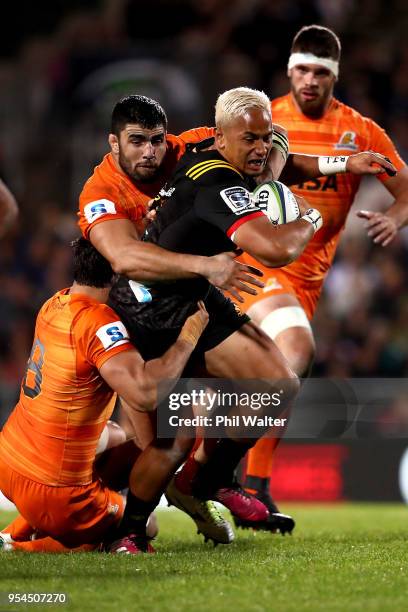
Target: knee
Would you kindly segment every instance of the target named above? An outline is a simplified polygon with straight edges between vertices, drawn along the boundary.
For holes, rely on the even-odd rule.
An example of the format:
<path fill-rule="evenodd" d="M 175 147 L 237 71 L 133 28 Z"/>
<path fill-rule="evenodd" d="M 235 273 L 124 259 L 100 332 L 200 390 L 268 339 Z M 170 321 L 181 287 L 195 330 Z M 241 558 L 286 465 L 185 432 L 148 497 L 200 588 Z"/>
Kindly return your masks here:
<path fill-rule="evenodd" d="M 265 415 L 277 417 L 285 411 L 289 410 L 296 397 L 299 392 L 301 384 L 297 375 L 289 367 L 281 369 L 279 376 L 269 381 L 269 385 L 268 394 L 270 398 L 269 404 L 264 404 L 262 410 Z"/>
<path fill-rule="evenodd" d="M 100 454 L 104 451 L 122 444 L 126 441 L 126 434 L 122 427 L 113 421 L 108 420 L 98 442 L 98 445 L 96 451 L 96 455 Z"/>
<path fill-rule="evenodd" d="M 315 357 L 315 343 L 312 334 L 307 330 L 300 330 L 288 329 L 277 337 L 275 342 L 287 360 L 292 370 L 300 377 L 308 377 Z"/>
<path fill-rule="evenodd" d="M 273 413 L 282 408 L 286 408 L 296 397 L 300 389 L 301 384 L 299 378 L 286 361 L 283 360 L 278 366 L 276 363 L 273 370 L 267 379 L 263 378 L 262 383 L 267 380 L 268 388 L 267 390 L 264 388 L 273 400 L 270 406 L 270 408 Z"/>
<path fill-rule="evenodd" d="M 279 390 L 278 391 L 281 397 L 282 403 L 286 405 L 294 400 L 299 392 L 301 384 L 299 378 L 295 372 L 288 366 L 282 370 L 281 375 L 278 381 Z"/>
<path fill-rule="evenodd" d="M 274 353 L 268 361 L 267 368 L 263 368 L 263 374 L 260 380 L 267 380 L 271 393 L 279 393 L 282 399 L 286 403 L 295 398 L 300 389 L 300 380 L 295 370 L 285 356 L 279 352 L 278 354 Z"/>

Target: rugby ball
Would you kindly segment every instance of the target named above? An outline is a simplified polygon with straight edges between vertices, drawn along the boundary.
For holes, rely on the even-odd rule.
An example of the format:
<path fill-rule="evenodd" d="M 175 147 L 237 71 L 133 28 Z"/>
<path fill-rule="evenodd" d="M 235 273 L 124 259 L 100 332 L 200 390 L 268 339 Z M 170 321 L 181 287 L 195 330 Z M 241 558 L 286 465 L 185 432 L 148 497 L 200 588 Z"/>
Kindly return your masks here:
<path fill-rule="evenodd" d="M 264 213 L 272 223 L 276 225 L 288 223 L 296 220 L 300 218 L 300 211 L 299 206 L 294 195 L 288 187 L 279 181 L 270 181 L 257 186 L 252 195 L 255 203 Z"/>

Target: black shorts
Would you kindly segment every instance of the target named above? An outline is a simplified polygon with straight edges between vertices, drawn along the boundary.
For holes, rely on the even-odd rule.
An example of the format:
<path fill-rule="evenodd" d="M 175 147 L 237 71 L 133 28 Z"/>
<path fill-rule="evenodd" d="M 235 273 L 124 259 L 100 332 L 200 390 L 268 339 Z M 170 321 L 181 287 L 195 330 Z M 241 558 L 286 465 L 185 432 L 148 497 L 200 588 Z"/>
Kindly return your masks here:
<path fill-rule="evenodd" d="M 183 285 L 178 283 L 165 285 L 158 291 L 152 291 L 153 300 L 145 303 L 138 302 L 129 286 L 128 281 L 122 277 L 114 286 L 111 291 L 108 304 L 117 312 L 128 331 L 132 342 L 145 360 L 153 359 L 162 355 L 176 340 L 187 317 L 197 311 L 197 300 L 202 298 L 209 314 L 209 322 L 200 339 L 194 352 L 196 358 L 219 344 L 243 325 L 250 320 L 232 301 L 224 296 L 222 292 L 213 286 L 208 284 L 200 296 L 193 299 L 180 289 Z"/>

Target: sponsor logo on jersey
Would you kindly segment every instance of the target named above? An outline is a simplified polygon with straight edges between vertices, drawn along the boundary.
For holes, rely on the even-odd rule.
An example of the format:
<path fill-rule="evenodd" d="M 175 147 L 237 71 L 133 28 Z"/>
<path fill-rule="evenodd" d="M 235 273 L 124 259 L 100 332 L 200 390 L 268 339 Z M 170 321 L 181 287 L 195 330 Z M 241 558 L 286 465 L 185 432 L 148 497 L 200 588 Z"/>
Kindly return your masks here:
<path fill-rule="evenodd" d="M 108 514 L 111 515 L 115 515 L 118 513 L 119 509 L 119 504 L 108 504 L 107 511 Z"/>
<path fill-rule="evenodd" d="M 84 208 L 84 215 L 89 224 L 93 222 L 100 217 L 107 214 L 117 214 L 114 202 L 106 199 L 102 199 L 88 203 Z"/>
<path fill-rule="evenodd" d="M 234 214 L 239 215 L 249 210 L 260 210 L 256 204 L 251 196 L 251 194 L 248 190 L 241 186 L 235 186 L 222 190 L 220 194 L 224 201 Z"/>
<path fill-rule="evenodd" d="M 335 149 L 345 149 L 349 150 L 354 151 L 358 150 L 358 146 L 355 141 L 356 141 L 356 133 L 352 131 L 345 131 L 342 135 L 338 142 L 334 146 Z"/>
<path fill-rule="evenodd" d="M 301 183 L 297 185 L 297 189 L 304 189 L 308 191 L 317 191 L 319 190 L 324 192 L 328 190 L 338 191 L 337 175 L 334 174 L 319 178 L 315 178 L 305 183 Z"/>
<path fill-rule="evenodd" d="M 97 330 L 96 334 L 105 349 L 107 350 L 125 343 L 129 341 L 129 336 L 127 330 L 120 320 L 113 322 L 109 323 L 101 327 Z"/>

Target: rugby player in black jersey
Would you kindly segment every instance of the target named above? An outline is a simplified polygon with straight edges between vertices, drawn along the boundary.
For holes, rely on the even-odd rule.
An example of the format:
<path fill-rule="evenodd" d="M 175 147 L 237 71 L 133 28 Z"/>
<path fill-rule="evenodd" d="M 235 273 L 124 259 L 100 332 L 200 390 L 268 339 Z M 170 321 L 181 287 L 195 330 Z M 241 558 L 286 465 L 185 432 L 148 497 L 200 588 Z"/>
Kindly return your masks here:
<path fill-rule="evenodd" d="M 199 145 L 185 154 L 178 164 L 173 181 L 166 191 L 170 196 L 147 231 L 145 239 L 171 251 L 201 255 L 212 255 L 233 248 L 242 248 L 267 266 L 277 267 L 286 265 L 298 257 L 322 223 L 319 211 L 308 209 L 300 219 L 289 224 L 274 227 L 251 199 L 252 179 L 262 174 L 272 145 L 272 122 L 269 99 L 264 93 L 246 88 L 238 88 L 221 94 L 217 102 L 215 150 L 203 151 Z M 296 395 L 299 387 L 298 379 L 272 341 L 219 291 L 204 279 L 192 279 L 161 283 L 155 282 L 143 287 L 122 277 L 112 290 L 110 303 L 121 317 L 145 359 L 150 359 L 163 352 L 178 334 L 187 316 L 196 309 L 197 300 L 203 300 L 209 314 L 209 323 L 197 346 L 189 372 L 193 374 L 195 365 L 204 366 L 208 376 L 229 379 L 268 379 L 270 393 L 279 392 L 281 398 L 280 411 L 284 410 Z M 154 440 L 141 454 L 134 467 L 134 494 L 128 499 L 124 520 L 132 523 L 132 531 L 143 537 L 147 520 L 175 470 L 187 456 L 193 440 Z M 227 428 L 227 437 L 218 441 L 207 463 L 197 465 L 195 495 L 218 500 L 219 489 L 226 489 L 234 468 L 255 440 L 241 437 Z"/>

